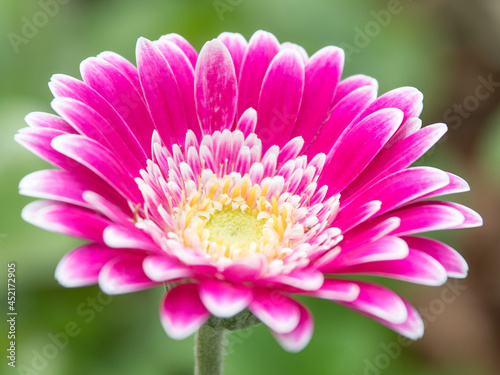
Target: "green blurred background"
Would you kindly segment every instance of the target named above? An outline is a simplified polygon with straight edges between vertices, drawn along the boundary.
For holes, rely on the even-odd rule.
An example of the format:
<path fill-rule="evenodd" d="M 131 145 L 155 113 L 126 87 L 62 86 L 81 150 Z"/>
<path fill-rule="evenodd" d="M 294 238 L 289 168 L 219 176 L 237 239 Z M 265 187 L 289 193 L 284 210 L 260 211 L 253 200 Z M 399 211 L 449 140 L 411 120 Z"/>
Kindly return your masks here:
<path fill-rule="evenodd" d="M 355 1 L 349 0 L 223 0 L 219 1 L 181 0 L 134 1 L 130 0 L 59 0 L 59 9 L 45 18 L 39 15 L 37 30 L 20 44 L 12 45 L 13 33 L 21 37 L 26 20 L 32 21 L 49 0 L 0 0 L 0 190 L 1 194 L 0 235 L 1 301 L 6 301 L 7 262 L 17 263 L 17 369 L 8 368 L 5 354 L 8 347 L 6 317 L 0 324 L 1 357 L 0 374 L 85 375 L 118 374 L 185 375 L 192 373 L 192 337 L 178 343 L 167 337 L 158 320 L 158 306 L 162 288 L 111 298 L 103 296 L 96 286 L 72 290 L 61 288 L 52 277 L 58 260 L 79 242 L 32 227 L 20 219 L 20 210 L 33 199 L 17 196 L 17 184 L 24 175 L 48 166 L 12 141 L 16 130 L 25 126 L 23 118 L 30 111 L 51 111 L 47 82 L 53 73 L 63 73 L 79 77 L 79 62 L 104 50 L 112 50 L 135 62 L 135 41 L 140 35 L 154 40 L 171 31 L 183 35 L 199 50 L 204 42 L 224 31 L 240 32 L 248 39 L 255 30 L 264 29 L 274 33 L 281 42 L 290 41 L 303 45 L 310 55 L 325 45 L 339 45 L 346 48 L 349 56 L 343 76 L 362 73 L 379 79 L 381 93 L 397 87 L 409 85 L 417 87 L 425 94 L 424 124 L 448 121 L 451 127 L 445 140 L 417 163 L 439 167 L 460 175 L 470 182 L 473 191 L 452 198 L 477 209 L 487 222 L 483 228 L 432 234 L 454 246 L 468 259 L 471 268 L 469 277 L 454 284 L 437 288 L 410 285 L 402 282 L 386 283 L 409 299 L 420 309 L 428 309 L 425 338 L 402 348 L 395 333 L 368 319 L 325 301 L 307 301 L 315 316 L 316 328 L 311 344 L 300 354 L 289 354 L 282 350 L 262 325 L 229 337 L 226 374 L 368 374 L 500 374 L 500 284 L 497 271 L 500 264 L 499 239 L 500 185 L 500 92 L 496 84 L 500 78 L 500 3 L 496 0 L 400 0 Z M 453 302 L 444 302 L 441 292 L 455 288 L 457 297 Z M 73 334 L 67 343 L 61 335 L 66 329 Z M 494 83 L 487 87 L 478 88 L 486 80 Z M 7 303 L 1 302 L 5 316 Z"/>

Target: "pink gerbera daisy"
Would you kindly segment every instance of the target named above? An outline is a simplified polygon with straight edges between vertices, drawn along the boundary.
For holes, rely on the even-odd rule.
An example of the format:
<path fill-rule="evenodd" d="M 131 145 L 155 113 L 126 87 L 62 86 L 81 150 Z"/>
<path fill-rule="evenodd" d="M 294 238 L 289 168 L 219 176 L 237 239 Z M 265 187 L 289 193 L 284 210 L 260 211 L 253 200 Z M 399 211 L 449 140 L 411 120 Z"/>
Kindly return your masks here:
<path fill-rule="evenodd" d="M 33 112 L 25 118 L 30 127 L 20 131 L 16 141 L 57 168 L 28 174 L 20 183 L 20 194 L 46 199 L 28 204 L 22 214 L 25 220 L 44 229 L 84 239 L 89 242 L 67 254 L 58 265 L 55 278 L 66 288 L 97 284 L 108 294 L 126 293 L 165 284 L 168 290 L 160 306 L 160 319 L 169 337 L 182 340 L 206 324 L 223 327 L 238 318 L 265 323 L 285 350 L 300 351 L 312 337 L 313 323 L 309 310 L 293 298 L 294 294 L 328 299 L 363 314 L 414 340 L 423 334 L 423 323 L 415 308 L 392 291 L 377 284 L 347 279 L 343 275 L 378 275 L 426 285 L 442 285 L 448 277 L 466 277 L 468 265 L 456 251 L 439 241 L 411 235 L 435 230 L 481 226 L 481 218 L 468 207 L 428 198 L 469 190 L 466 182 L 453 174 L 429 167 L 408 167 L 434 145 L 446 131 L 444 123 L 421 127 L 422 94 L 412 87 L 399 88 L 377 98 L 377 81 L 361 74 L 340 80 L 345 55 L 338 47 L 326 47 L 309 57 L 302 47 L 289 43 L 280 44 L 273 35 L 259 30 L 248 42 L 239 34 L 224 33 L 205 44 L 199 54 L 179 35 L 169 34 L 154 42 L 141 38 L 137 46 L 137 67 L 117 54 L 107 51 L 80 64 L 83 81 L 64 75 L 54 75 L 49 85 L 55 97 L 52 106 L 59 116 Z"/>

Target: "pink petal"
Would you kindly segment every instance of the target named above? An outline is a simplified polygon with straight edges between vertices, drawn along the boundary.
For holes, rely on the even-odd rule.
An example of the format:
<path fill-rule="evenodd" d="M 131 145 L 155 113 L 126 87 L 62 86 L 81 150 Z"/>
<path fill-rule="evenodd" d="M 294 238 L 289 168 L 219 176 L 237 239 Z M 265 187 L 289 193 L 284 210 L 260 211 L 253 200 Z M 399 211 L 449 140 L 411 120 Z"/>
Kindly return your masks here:
<path fill-rule="evenodd" d="M 19 133 L 15 135 L 15 140 L 21 145 L 42 159 L 57 167 L 83 174 L 93 174 L 88 169 L 84 167 L 78 162 L 60 153 L 52 148 L 51 143 L 53 139 L 62 135 L 68 134 L 61 131 L 47 128 L 25 128 L 19 130 Z"/>
<path fill-rule="evenodd" d="M 305 70 L 304 93 L 302 98 L 302 102 L 295 126 L 292 133 L 292 137 L 298 136 L 302 136 L 306 144 L 309 144 L 327 116 L 342 72 L 344 61 L 344 53 L 342 49 L 330 46 L 322 49 L 317 52 L 309 59 L 305 65 Z"/>
<path fill-rule="evenodd" d="M 248 44 L 245 38 L 241 34 L 237 33 L 223 32 L 217 37 L 226 47 L 230 53 L 234 65 L 236 77 L 239 78 L 240 74 L 241 67 L 243 60 Z"/>
<path fill-rule="evenodd" d="M 187 57 L 194 69 L 196 65 L 198 57 L 196 50 L 191 45 L 185 38 L 175 33 L 170 33 L 172 34 L 163 35 L 160 39 L 161 42 L 165 42 L 168 41 L 173 43 L 179 47 Z"/>
<path fill-rule="evenodd" d="M 198 139 L 201 139 L 201 130 L 196 109 L 194 91 L 194 69 L 186 56 L 180 48 L 171 41 L 160 39 L 159 41 L 153 43 L 161 52 L 167 61 L 175 77 L 179 90 L 181 99 L 183 103 L 183 110 L 185 114 L 188 128 L 192 130 Z"/>
<path fill-rule="evenodd" d="M 447 129 L 446 125 L 442 124 L 438 124 L 425 127 L 409 137 L 402 140 L 391 147 L 381 152 L 368 166 L 342 193 L 343 197 L 346 198 L 361 190 L 371 182 L 382 178 L 392 173 L 407 167 L 418 159 L 426 152 L 443 136 Z"/>
<path fill-rule="evenodd" d="M 408 313 L 403 299 L 394 292 L 386 288 L 376 284 L 354 281 L 344 281 L 353 283 L 359 287 L 359 295 L 353 302 L 338 302 L 342 305 L 369 316 L 373 318 L 377 318 L 383 321 L 395 324 L 402 324 L 408 319 Z"/>
<path fill-rule="evenodd" d="M 28 204 L 23 210 L 21 215 L 24 220 L 43 229 L 50 231 L 99 243 L 103 243 L 103 239 L 102 234 L 104 230 L 111 222 L 88 210 L 75 206 L 53 201 L 36 201 Z"/>
<path fill-rule="evenodd" d="M 422 252 L 410 249 L 408 256 L 403 259 L 374 262 L 361 264 L 347 267 L 336 271 L 337 273 L 352 274 L 361 274 L 374 275 L 388 277 L 424 285 L 437 286 L 444 284 L 447 279 L 446 271 L 440 263 L 430 256 Z"/>
<path fill-rule="evenodd" d="M 274 57 L 264 78 L 258 104 L 258 119 L 256 131 L 262 141 L 263 146 L 263 150 L 267 150 L 270 146 L 275 144 L 281 147 L 289 140 L 293 130 L 301 103 L 304 86 L 304 65 L 298 53 L 292 50 L 283 50 Z"/>
<path fill-rule="evenodd" d="M 246 281 L 252 281 L 258 278 L 262 273 L 266 266 L 265 261 L 260 256 L 256 256 L 249 259 L 246 259 L 245 262 L 241 261 L 240 262 L 236 261 L 230 265 L 222 272 L 225 280 L 235 283 L 238 283 Z"/>
<path fill-rule="evenodd" d="M 298 325 L 300 318 L 300 313 L 299 304 L 292 299 L 279 293 L 279 292 L 266 289 L 255 290 L 254 299 L 250 305 L 249 308 L 252 313 L 272 330 L 278 333 L 288 333 L 294 330 Z"/>
<path fill-rule="evenodd" d="M 352 208 L 370 201 L 379 200 L 382 204 L 379 215 L 420 198 L 431 192 L 438 190 L 449 184 L 450 180 L 447 174 L 439 169 L 428 167 L 416 167 L 396 172 L 379 181 L 363 191 L 353 199 L 349 199 L 341 204 L 338 219 L 347 214 Z"/>
<path fill-rule="evenodd" d="M 100 60 L 105 61 L 112 65 L 122 73 L 132 84 L 137 92 L 141 94 L 142 90 L 137 69 L 133 64 L 123 57 L 113 52 L 107 51 L 101 53 L 96 57 Z"/>
<path fill-rule="evenodd" d="M 168 257 L 161 255 L 152 255 L 145 258 L 143 264 L 143 268 L 146 275 L 151 279 L 158 282 L 163 282 L 178 279 L 180 279 L 192 276 L 192 272 L 187 268 L 174 261 Z"/>
<path fill-rule="evenodd" d="M 382 148 L 400 124 L 404 113 L 397 109 L 390 108 L 379 111 L 365 118 L 357 124 L 346 129 L 330 152 L 327 157 L 327 163 L 319 182 L 328 185 L 329 189 L 329 194 L 332 195 L 342 191 L 368 164 Z"/>
<path fill-rule="evenodd" d="M 464 218 L 464 221 L 453 228 L 471 228 L 478 227 L 483 225 L 483 219 L 478 213 L 471 209 L 463 205 L 457 203 L 444 201 L 434 201 L 433 203 L 440 205 L 443 207 L 448 207 L 456 210 L 462 214 Z"/>
<path fill-rule="evenodd" d="M 153 287 L 160 284 L 153 281 L 147 277 L 143 270 L 142 265 L 145 255 L 137 254 L 124 254 L 119 257 L 112 260 L 103 267 L 98 278 L 100 288 L 106 293 L 111 295 L 129 293 Z"/>
<path fill-rule="evenodd" d="M 242 115 L 239 120 L 236 126 L 236 129 L 240 130 L 244 135 L 246 137 L 250 134 L 255 132 L 257 121 L 257 112 L 252 108 L 248 108 Z"/>
<path fill-rule="evenodd" d="M 448 207 L 437 202 L 431 201 L 429 202 L 422 202 L 413 204 L 381 216 L 373 220 L 374 223 L 381 221 L 389 217 L 397 217 L 401 219 L 400 226 L 391 233 L 398 236 L 445 229 L 457 228 L 464 224 L 465 220 L 464 215 L 458 210 L 453 207 Z"/>
<path fill-rule="evenodd" d="M 95 173 L 119 192 L 125 197 L 133 202 L 140 202 L 143 200 L 136 183 L 133 178 L 137 176 L 132 175 L 119 159 L 107 149 L 97 142 L 82 136 L 69 134 L 60 136 L 52 140 L 52 147 L 57 151 L 83 165 Z"/>
<path fill-rule="evenodd" d="M 163 141 L 168 145 L 175 143 L 182 144 L 184 140 L 187 130 L 187 123 L 184 113 L 182 99 L 177 82 L 170 66 L 160 51 L 148 39 L 140 38 L 137 43 L 136 56 L 140 80 L 149 111 L 154 122 L 155 126 Z"/>
<path fill-rule="evenodd" d="M 19 188 L 20 194 L 38 198 L 50 199 L 78 205 L 89 208 L 92 206 L 83 199 L 82 193 L 87 190 L 93 190 L 107 197 L 122 207 L 128 207 L 123 199 L 108 185 L 94 175 L 88 175 L 73 173 L 63 170 L 43 170 L 32 173 L 26 176 L 20 181 Z"/>
<path fill-rule="evenodd" d="M 340 280 L 336 279 L 326 278 L 322 286 L 318 290 L 304 293 L 305 295 L 309 295 L 315 297 L 333 301 L 344 302 L 351 302 L 357 299 L 359 294 L 360 290 L 359 286 L 355 283 L 347 280 Z"/>
<path fill-rule="evenodd" d="M 151 158 L 151 136 L 154 129 L 154 124 L 143 99 L 142 94 L 142 90 L 138 91 L 131 81 L 120 70 L 109 63 L 101 59 L 93 58 L 88 58 L 82 62 L 80 68 L 83 79 L 86 83 L 100 94 L 107 100 L 124 120 L 133 132 L 148 157 Z"/>
<path fill-rule="evenodd" d="M 253 296 L 251 289 L 241 285 L 230 284 L 220 281 L 210 279 L 206 279 L 201 282 L 199 286 L 199 294 L 202 301 L 206 308 L 215 316 L 221 318 L 228 318 L 233 316 L 244 310 L 251 303 Z"/>
<path fill-rule="evenodd" d="M 34 128 L 39 127 L 52 129 L 61 131 L 67 133 L 76 133 L 72 126 L 65 120 L 55 115 L 47 113 L 41 112 L 32 112 L 25 117 L 25 121 L 29 126 Z"/>
<path fill-rule="evenodd" d="M 145 159 L 141 161 L 136 158 L 134 154 L 130 151 L 118 132 L 98 113 L 86 104 L 70 98 L 55 98 L 51 104 L 55 111 L 65 118 L 79 133 L 95 141 L 113 152 L 116 158 L 122 160 L 127 169 L 133 174 L 138 174 L 139 171 L 146 166 Z"/>
<path fill-rule="evenodd" d="M 449 184 L 442 188 L 431 192 L 420 198 L 422 199 L 458 193 L 470 191 L 470 186 L 465 180 L 458 176 L 451 173 L 446 172 L 450 180 Z"/>
<path fill-rule="evenodd" d="M 424 324 L 419 314 L 415 308 L 409 304 L 406 300 L 402 299 L 404 303 L 407 310 L 407 318 L 404 322 L 400 324 L 396 324 L 374 318 L 388 327 L 398 333 L 413 340 L 417 340 L 423 336 L 424 328 Z"/>
<path fill-rule="evenodd" d="M 242 63 L 239 79 L 239 95 L 237 117 L 238 117 L 249 108 L 258 108 L 259 98 L 261 87 L 269 65 L 274 57 L 280 51 L 279 43 L 275 36 L 269 33 L 262 31 L 257 31 L 251 38 Z"/>
<path fill-rule="evenodd" d="M 405 114 L 400 124 L 405 124 L 408 119 L 414 117 L 418 117 L 422 109 L 423 94 L 415 88 L 411 87 L 402 87 L 390 91 L 382 95 L 378 98 L 362 112 L 360 113 L 358 118 L 361 119 L 373 113 L 386 108 L 395 108 L 399 109 Z"/>
<path fill-rule="evenodd" d="M 384 237 L 378 240 L 349 248 L 343 248 L 336 258 L 321 267 L 321 271 L 325 273 L 334 273 L 340 269 L 361 264 L 373 262 L 402 259 L 409 255 L 409 249 L 407 243 L 398 237 Z"/>
<path fill-rule="evenodd" d="M 234 66 L 229 52 L 222 42 L 216 39 L 206 43 L 202 49 L 199 56 L 195 71 L 195 89 L 196 107 L 200 123 L 204 134 L 212 134 L 215 130 L 231 129 L 234 121 L 238 96 L 237 81 Z"/>
<path fill-rule="evenodd" d="M 135 135 L 129 127 L 108 101 L 107 101 L 98 93 L 88 85 L 72 77 L 59 74 L 52 76 L 49 87 L 56 98 L 61 97 L 69 98 L 84 103 L 100 115 L 114 130 L 122 139 L 129 149 L 131 154 L 136 156 L 138 161 L 143 163 L 147 159 L 145 151 L 138 141 Z"/>
<path fill-rule="evenodd" d="M 375 200 L 354 208 L 351 210 L 350 215 L 345 215 L 337 220 L 335 220 L 334 225 L 342 230 L 343 233 L 373 217 L 380 209 L 382 204 L 379 200 Z"/>
<path fill-rule="evenodd" d="M 292 331 L 288 333 L 282 333 L 272 332 L 272 333 L 278 342 L 286 351 L 294 353 L 299 352 L 307 346 L 313 336 L 314 324 L 311 312 L 305 307 L 300 304 L 298 304 L 300 312 L 300 319 L 296 328 Z"/>
<path fill-rule="evenodd" d="M 333 100 L 331 104 L 332 108 L 348 95 L 354 91 L 362 87 L 368 86 L 373 87 L 376 93 L 378 88 L 378 84 L 377 80 L 371 77 L 359 74 L 348 77 L 340 82 L 338 86 Z"/>
<path fill-rule="evenodd" d="M 437 260 L 446 270 L 448 277 L 463 278 L 467 276 L 468 270 L 468 266 L 465 260 L 456 250 L 441 242 L 432 239 L 420 237 L 407 236 L 402 237 L 407 243 L 410 248 L 423 252 Z"/>
<path fill-rule="evenodd" d="M 315 271 L 304 271 L 302 272 L 293 272 L 289 274 L 283 274 L 273 277 L 271 281 L 290 286 L 294 288 L 306 291 L 311 291 L 316 290 L 321 287 L 324 281 L 323 273 Z"/>
<path fill-rule="evenodd" d="M 206 309 L 201 300 L 198 293 L 198 287 L 194 284 L 183 284 L 176 287 L 168 292 L 160 306 L 160 318 L 163 326 L 166 332 L 171 338 L 179 340 L 186 338 L 198 330 L 206 321 L 210 316 L 210 312 Z"/>
<path fill-rule="evenodd" d="M 62 258 L 57 267 L 55 273 L 55 277 L 58 282 L 65 287 L 78 287 L 96 284 L 98 280 L 99 273 L 104 265 L 113 259 L 121 255 L 123 251 L 95 244 L 90 244 L 79 247 L 67 254 Z"/>
<path fill-rule="evenodd" d="M 352 92 L 342 99 L 331 111 L 328 117 L 313 141 L 308 151 L 309 156 L 315 155 L 322 152 L 328 154 L 346 128 L 347 128 L 358 114 L 376 98 L 376 88 L 369 86 L 364 86 Z"/>
<path fill-rule="evenodd" d="M 113 248 L 125 248 L 146 250 L 157 253 L 162 251 L 145 232 L 133 226 L 127 227 L 119 225 L 110 225 L 103 231 L 103 239 L 106 245 Z"/>

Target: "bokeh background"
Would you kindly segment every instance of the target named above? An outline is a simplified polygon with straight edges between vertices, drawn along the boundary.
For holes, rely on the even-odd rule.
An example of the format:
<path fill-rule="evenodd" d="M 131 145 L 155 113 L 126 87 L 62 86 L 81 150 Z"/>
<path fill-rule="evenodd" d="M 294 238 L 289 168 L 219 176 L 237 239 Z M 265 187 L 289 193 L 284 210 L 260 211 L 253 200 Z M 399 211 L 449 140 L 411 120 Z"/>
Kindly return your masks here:
<path fill-rule="evenodd" d="M 73 290 L 61 288 L 52 277 L 58 260 L 79 242 L 32 227 L 20 219 L 21 208 L 32 199 L 17 195 L 17 184 L 25 174 L 48 166 L 15 143 L 12 136 L 24 125 L 23 117 L 30 111 L 51 111 L 47 82 L 53 73 L 63 73 L 79 77 L 79 62 L 104 50 L 113 50 L 135 62 L 135 41 L 140 35 L 154 40 L 171 31 L 185 36 L 197 49 L 223 31 L 240 32 L 248 39 L 257 28 L 273 32 L 281 42 L 290 41 L 303 45 L 310 54 L 327 44 L 345 47 L 348 56 L 343 77 L 361 72 L 379 79 L 381 93 L 405 85 L 418 87 L 425 95 L 423 123 L 449 122 L 450 128 L 446 138 L 417 164 L 431 165 L 456 173 L 470 182 L 472 191 L 452 198 L 478 210 L 486 220 L 483 228 L 432 234 L 456 247 L 470 262 L 469 278 L 437 288 L 410 285 L 403 282 L 387 283 L 425 312 L 427 329 L 423 340 L 402 346 L 396 334 L 373 321 L 325 301 L 308 301 L 315 315 L 316 329 L 311 344 L 299 355 L 284 352 L 262 325 L 230 336 L 225 374 L 367 374 L 425 374 L 483 375 L 500 373 L 500 252 L 498 248 L 500 227 L 500 2 L 496 0 L 379 0 L 375 1 L 329 0 L 166 0 L 146 1 L 124 0 L 0 0 L 0 298 L 3 314 L 0 325 L 1 358 L 0 374 L 90 375 L 191 374 L 193 337 L 179 342 L 167 338 L 157 317 L 161 288 L 124 296 L 106 297 L 95 286 Z M 8 368 L 5 355 L 7 347 L 6 300 L 7 263 L 17 263 L 17 369 Z M 42 15 L 28 37 L 23 36 L 23 27 L 41 12 L 47 13 L 46 23 Z M 41 4 L 58 3 L 57 10 L 44 11 Z M 72 333 L 67 341 L 60 332 Z"/>

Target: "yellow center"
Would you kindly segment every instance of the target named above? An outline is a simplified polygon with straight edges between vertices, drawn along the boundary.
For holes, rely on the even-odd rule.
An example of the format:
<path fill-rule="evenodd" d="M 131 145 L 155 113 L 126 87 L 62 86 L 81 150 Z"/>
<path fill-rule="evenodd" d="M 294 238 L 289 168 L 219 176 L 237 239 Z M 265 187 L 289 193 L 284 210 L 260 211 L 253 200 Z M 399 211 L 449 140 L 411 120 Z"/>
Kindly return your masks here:
<path fill-rule="evenodd" d="M 213 214 L 205 225 L 205 229 L 209 230 L 209 240 L 219 244 L 229 246 L 233 245 L 239 247 L 247 247 L 252 243 L 258 243 L 261 239 L 265 222 L 264 220 L 258 220 L 256 215 L 247 211 L 243 212 L 240 210 L 233 210 L 225 207 L 224 209 Z"/>
<path fill-rule="evenodd" d="M 207 254 L 215 261 L 226 259 L 246 258 L 258 254 L 262 255 L 269 263 L 276 259 L 282 259 L 292 252 L 291 245 L 294 240 L 303 236 L 304 232 L 302 225 L 294 223 L 294 206 L 281 196 L 282 192 L 274 190 L 273 195 L 269 193 L 271 181 L 264 181 L 260 184 L 252 184 L 248 176 L 239 177 L 230 175 L 219 178 L 212 175 L 205 177 L 205 181 L 195 185 L 186 186 L 184 204 L 174 210 L 174 218 L 178 226 L 175 231 L 169 233 L 169 238 L 176 239 L 187 246 Z"/>

